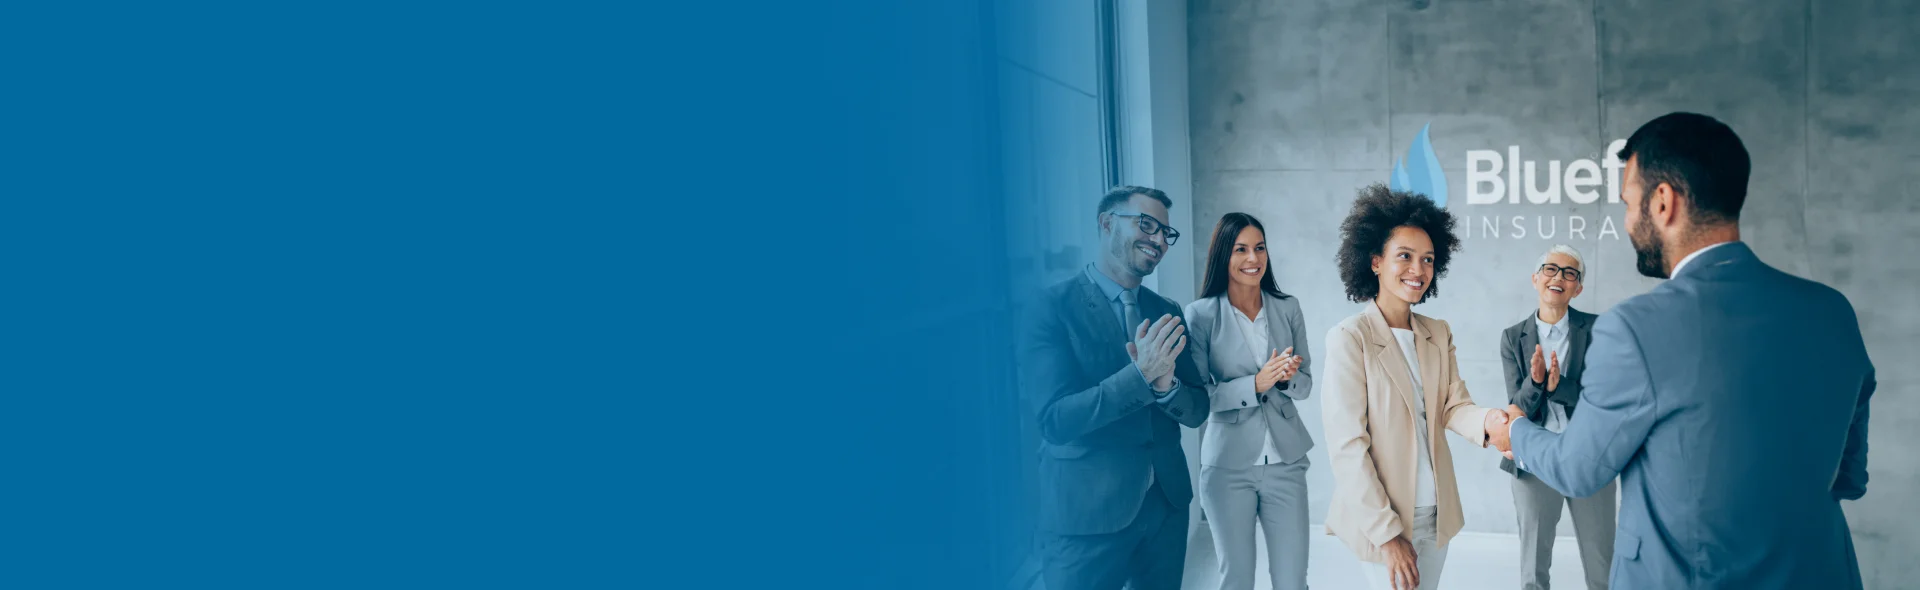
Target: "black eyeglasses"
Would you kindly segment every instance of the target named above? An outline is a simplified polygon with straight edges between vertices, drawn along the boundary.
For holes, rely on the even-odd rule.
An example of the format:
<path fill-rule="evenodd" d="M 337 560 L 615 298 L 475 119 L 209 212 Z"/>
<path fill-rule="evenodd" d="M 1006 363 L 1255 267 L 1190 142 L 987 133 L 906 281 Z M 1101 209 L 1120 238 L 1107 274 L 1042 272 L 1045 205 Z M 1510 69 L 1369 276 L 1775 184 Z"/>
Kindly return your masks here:
<path fill-rule="evenodd" d="M 1581 281 L 1582 273 L 1577 269 L 1566 267 L 1562 267 L 1549 263 L 1541 265 L 1539 272 L 1544 276 L 1548 278 L 1553 278 L 1558 276 L 1568 281 L 1577 283 Z"/>
<path fill-rule="evenodd" d="M 1141 232 L 1148 236 L 1163 232 L 1165 243 L 1169 246 L 1175 245 L 1181 234 L 1177 231 L 1153 217 L 1144 213 L 1115 211 L 1110 214 L 1121 217 L 1135 217 L 1137 225 Z"/>

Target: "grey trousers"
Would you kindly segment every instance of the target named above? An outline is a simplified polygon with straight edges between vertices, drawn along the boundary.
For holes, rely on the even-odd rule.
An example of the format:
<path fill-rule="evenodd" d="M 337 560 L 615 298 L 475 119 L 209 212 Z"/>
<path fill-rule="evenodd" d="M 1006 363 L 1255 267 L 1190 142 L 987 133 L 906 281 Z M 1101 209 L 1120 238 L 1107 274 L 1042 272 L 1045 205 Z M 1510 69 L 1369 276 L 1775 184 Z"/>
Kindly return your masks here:
<path fill-rule="evenodd" d="M 1200 477 L 1199 500 L 1207 518 L 1222 575 L 1221 588 L 1225 590 L 1250 590 L 1254 588 L 1257 563 L 1255 529 L 1257 523 L 1266 541 L 1271 587 L 1275 590 L 1306 590 L 1309 537 L 1308 494 L 1306 476 L 1311 461 L 1303 457 L 1293 463 L 1248 466 L 1243 468 L 1203 466 Z"/>
<path fill-rule="evenodd" d="M 1618 481 L 1611 483 L 1592 496 L 1584 498 L 1567 498 L 1531 474 L 1522 471 L 1512 484 L 1521 546 L 1521 578 L 1524 590 L 1547 590 L 1556 527 L 1564 504 L 1571 513 L 1588 590 L 1606 590 L 1609 586 L 1609 575 L 1615 541 Z"/>

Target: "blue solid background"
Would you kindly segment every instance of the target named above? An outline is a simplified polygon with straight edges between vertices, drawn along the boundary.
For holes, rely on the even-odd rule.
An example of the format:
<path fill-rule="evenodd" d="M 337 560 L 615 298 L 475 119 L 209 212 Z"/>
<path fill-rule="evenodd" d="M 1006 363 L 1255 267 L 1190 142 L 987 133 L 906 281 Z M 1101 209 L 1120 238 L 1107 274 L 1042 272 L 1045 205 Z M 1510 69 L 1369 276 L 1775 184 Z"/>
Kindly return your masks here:
<path fill-rule="evenodd" d="M 1004 584 L 1017 531 L 1008 417 L 979 402 L 987 389 L 1012 387 L 1004 228 L 988 65 L 991 15 L 983 4 L 866 2 L 705 4 L 369 3 L 11 6 L 0 13 L 0 255 L 5 262 L 0 459 L 0 585 L 19 588 L 110 587 L 680 587 L 981 588 Z"/>

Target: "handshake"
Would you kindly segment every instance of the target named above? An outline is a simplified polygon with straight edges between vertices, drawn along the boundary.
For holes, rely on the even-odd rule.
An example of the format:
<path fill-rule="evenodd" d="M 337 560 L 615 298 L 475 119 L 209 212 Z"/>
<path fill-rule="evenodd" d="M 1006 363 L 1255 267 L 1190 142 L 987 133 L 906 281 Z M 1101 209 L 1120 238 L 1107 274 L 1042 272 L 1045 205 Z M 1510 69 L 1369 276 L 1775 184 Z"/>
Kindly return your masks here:
<path fill-rule="evenodd" d="M 1492 410 L 1487 413 L 1484 423 L 1488 444 L 1501 451 L 1503 455 L 1509 459 L 1514 459 L 1511 450 L 1510 429 L 1511 422 L 1525 416 L 1524 412 L 1516 405 L 1510 405 L 1503 410 Z"/>

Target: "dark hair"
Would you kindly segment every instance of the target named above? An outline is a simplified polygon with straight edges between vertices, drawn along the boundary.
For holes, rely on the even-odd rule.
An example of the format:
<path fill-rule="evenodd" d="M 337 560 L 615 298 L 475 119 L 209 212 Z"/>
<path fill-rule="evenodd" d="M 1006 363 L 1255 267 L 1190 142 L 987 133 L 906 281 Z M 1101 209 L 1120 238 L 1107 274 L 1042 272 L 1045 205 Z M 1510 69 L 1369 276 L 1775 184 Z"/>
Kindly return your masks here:
<path fill-rule="evenodd" d="M 1225 214 L 1214 228 L 1203 285 L 1200 298 L 1208 298 L 1226 292 L 1230 279 L 1227 275 L 1235 239 L 1248 226 L 1258 229 L 1264 236 L 1266 232 L 1262 224 L 1251 215 L 1239 212 Z M 1266 271 L 1261 280 L 1260 289 L 1274 296 L 1283 299 L 1291 297 L 1278 290 L 1273 273 L 1271 256 L 1268 257 Z"/>
<path fill-rule="evenodd" d="M 1690 220 L 1699 224 L 1713 224 L 1737 221 L 1746 196 L 1751 165 L 1748 153 L 1739 137 L 1725 124 L 1709 116 L 1694 113 L 1674 112 L 1657 118 L 1639 127 L 1616 155 L 1622 163 L 1636 156 L 1641 188 L 1650 194 L 1659 183 L 1666 183 L 1692 203 Z"/>
<path fill-rule="evenodd" d="M 1113 187 L 1105 194 L 1100 202 L 1097 213 L 1103 214 L 1112 210 L 1120 204 L 1128 202 L 1133 194 L 1143 194 L 1160 202 L 1166 207 L 1171 208 L 1173 204 L 1171 199 L 1161 190 L 1145 187 L 1126 185 Z M 1171 219 L 1162 219 L 1162 223 L 1171 223 Z"/>
<path fill-rule="evenodd" d="M 1376 183 L 1361 189 L 1352 209 L 1341 225 L 1342 241 L 1336 260 L 1348 299 L 1354 302 L 1366 302 L 1376 297 L 1379 291 L 1379 277 L 1372 273 L 1372 256 L 1381 254 L 1394 229 L 1405 226 L 1424 230 L 1435 246 L 1434 276 L 1421 298 L 1421 303 L 1437 295 L 1439 280 L 1446 272 L 1452 253 L 1458 250 L 1460 242 L 1453 232 L 1455 218 L 1423 194 L 1391 190 L 1385 185 Z"/>

